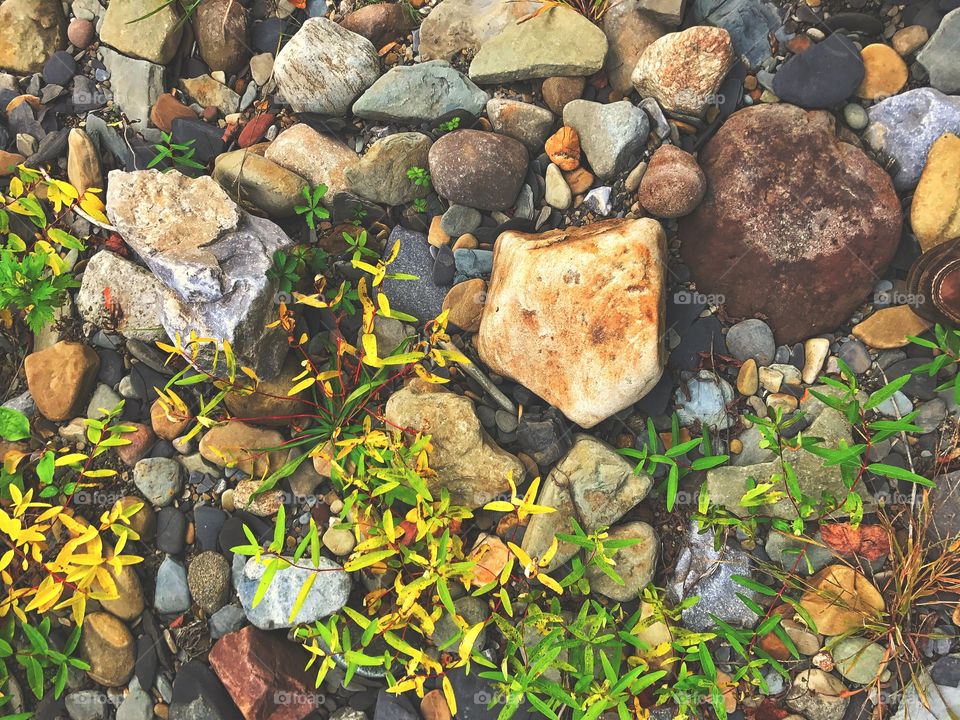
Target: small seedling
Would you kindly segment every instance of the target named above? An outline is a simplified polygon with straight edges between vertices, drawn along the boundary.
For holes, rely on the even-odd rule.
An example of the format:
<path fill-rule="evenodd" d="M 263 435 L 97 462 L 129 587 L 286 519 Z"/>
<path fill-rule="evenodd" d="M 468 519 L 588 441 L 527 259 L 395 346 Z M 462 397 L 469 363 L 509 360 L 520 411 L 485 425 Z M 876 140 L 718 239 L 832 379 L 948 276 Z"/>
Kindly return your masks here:
<path fill-rule="evenodd" d="M 299 215 L 305 215 L 305 219 L 308 226 L 312 230 L 316 230 L 316 221 L 321 220 L 328 219 L 330 215 L 329 211 L 320 204 L 322 199 L 328 190 L 327 186 L 321 183 L 315 187 L 312 191 L 307 187 L 303 187 L 303 195 L 306 200 L 307 204 L 294 206 L 295 212 Z"/>
<path fill-rule="evenodd" d="M 148 163 L 147 168 L 152 168 L 165 160 L 169 160 L 171 164 L 171 169 L 182 167 L 196 169 L 204 169 L 205 165 L 194 159 L 196 152 L 195 141 L 192 139 L 185 143 L 173 143 L 172 133 L 161 132 L 163 142 L 155 145 L 157 152 L 156 156 Z"/>
<path fill-rule="evenodd" d="M 459 128 L 461 123 L 461 118 L 458 116 L 456 116 L 447 121 L 443 122 L 438 125 L 438 129 L 443 132 L 450 132 Z"/>
<path fill-rule="evenodd" d="M 407 176 L 417 187 L 429 187 L 431 182 L 429 172 L 422 167 L 412 166 L 407 171 Z"/>

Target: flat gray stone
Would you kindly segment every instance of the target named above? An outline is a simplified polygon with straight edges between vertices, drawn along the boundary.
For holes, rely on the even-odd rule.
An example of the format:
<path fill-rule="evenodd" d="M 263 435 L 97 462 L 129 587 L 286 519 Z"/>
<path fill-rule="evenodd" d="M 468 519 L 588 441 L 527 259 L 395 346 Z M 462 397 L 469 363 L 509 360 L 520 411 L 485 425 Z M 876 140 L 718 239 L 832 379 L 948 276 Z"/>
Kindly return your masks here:
<path fill-rule="evenodd" d="M 594 172 L 600 178 L 608 178 L 625 169 L 640 155 L 649 134 L 650 124 L 645 112 L 626 100 L 605 104 L 580 99 L 567 103 L 563 111 L 563 123 L 577 130 L 582 149 Z"/>
<path fill-rule="evenodd" d="M 931 86 L 945 93 L 960 93 L 960 6 L 947 14 L 941 21 L 937 29 L 917 55 L 917 60 L 928 72 Z"/>
<path fill-rule="evenodd" d="M 190 608 L 191 600 L 187 582 L 187 574 L 183 564 L 168 555 L 160 565 L 157 575 L 154 607 L 159 614 L 170 614 L 184 612 Z"/>
<path fill-rule="evenodd" d="M 164 67 L 147 61 L 128 57 L 105 46 L 101 45 L 98 51 L 105 68 L 110 75 L 110 87 L 115 104 L 120 107 L 134 129 L 141 130 L 147 128 L 151 109 L 164 92 Z"/>
<path fill-rule="evenodd" d="M 156 506 L 162 507 L 170 504 L 175 496 L 180 492 L 182 485 L 181 466 L 177 461 L 169 458 L 158 457 L 154 458 L 145 458 L 137 462 L 133 471 L 133 480 L 138 489 L 149 502 Z"/>
<path fill-rule="evenodd" d="M 126 337 L 149 343 L 166 339 L 166 333 L 163 328 L 160 307 L 165 291 L 163 284 L 148 270 L 107 250 L 101 250 L 90 259 L 84 271 L 81 286 L 76 297 L 76 307 L 82 319 L 101 328 L 107 327 Z M 110 304 L 108 309 L 105 292 L 109 288 Z"/>

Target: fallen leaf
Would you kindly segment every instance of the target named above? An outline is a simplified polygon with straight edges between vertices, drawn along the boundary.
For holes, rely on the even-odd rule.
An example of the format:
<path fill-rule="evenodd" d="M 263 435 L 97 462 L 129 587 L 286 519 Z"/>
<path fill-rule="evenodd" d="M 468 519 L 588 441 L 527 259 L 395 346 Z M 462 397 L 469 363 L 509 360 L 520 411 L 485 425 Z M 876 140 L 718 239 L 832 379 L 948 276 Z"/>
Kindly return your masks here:
<path fill-rule="evenodd" d="M 839 522 L 820 526 L 820 530 L 824 543 L 841 555 L 854 555 L 862 557 L 871 562 L 887 555 L 890 550 L 890 541 L 887 531 L 879 525 L 862 525 L 856 528 L 852 527 L 849 522 Z"/>

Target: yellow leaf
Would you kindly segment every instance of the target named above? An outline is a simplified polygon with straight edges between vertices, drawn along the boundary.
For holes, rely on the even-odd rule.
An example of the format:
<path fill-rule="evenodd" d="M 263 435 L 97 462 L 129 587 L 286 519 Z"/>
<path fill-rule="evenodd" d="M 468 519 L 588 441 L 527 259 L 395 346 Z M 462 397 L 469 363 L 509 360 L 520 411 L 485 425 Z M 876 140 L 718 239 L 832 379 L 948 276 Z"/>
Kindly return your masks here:
<path fill-rule="evenodd" d="M 514 505 L 506 501 L 493 501 L 484 505 L 483 509 L 500 512 L 512 512 L 514 509 Z"/>
<path fill-rule="evenodd" d="M 525 568 L 531 567 L 533 564 L 532 560 L 528 554 L 521 548 L 513 542 L 508 542 L 508 546 Z"/>
<path fill-rule="evenodd" d="M 288 393 L 288 396 L 292 396 L 297 394 L 310 387 L 315 384 L 316 378 L 311 376 L 303 380 L 292 387 Z"/>
<path fill-rule="evenodd" d="M 468 662 L 474 645 L 485 623 L 481 621 L 466 631 L 460 643 L 458 651 L 460 660 L 464 662 Z"/>
<path fill-rule="evenodd" d="M 537 575 L 537 579 L 544 585 L 558 594 L 562 594 L 564 589 L 552 578 L 545 574 L 542 573 Z"/>
<path fill-rule="evenodd" d="M 81 453 L 71 453 L 59 457 L 55 461 L 55 467 L 59 467 L 85 461 L 88 459 L 88 455 Z"/>
<path fill-rule="evenodd" d="M 442 685 L 443 693 L 449 708 L 451 716 L 455 716 L 457 713 L 457 706 L 454 692 L 448 675 L 444 675 L 442 679 Z"/>

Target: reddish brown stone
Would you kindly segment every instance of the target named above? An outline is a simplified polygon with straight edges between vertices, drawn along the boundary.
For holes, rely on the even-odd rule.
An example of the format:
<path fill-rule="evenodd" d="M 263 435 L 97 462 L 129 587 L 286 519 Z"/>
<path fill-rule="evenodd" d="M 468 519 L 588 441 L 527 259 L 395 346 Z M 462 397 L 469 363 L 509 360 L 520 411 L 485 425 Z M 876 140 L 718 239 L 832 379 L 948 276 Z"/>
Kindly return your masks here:
<path fill-rule="evenodd" d="M 899 242 L 902 220 L 900 203 L 888 174 L 859 149 L 836 138 L 833 117 L 822 111 L 807 111 L 788 104 L 770 104 L 743 109 L 733 114 L 704 148 L 698 159 L 708 181 L 705 199 L 693 213 L 679 221 L 680 249 L 700 292 L 725 296 L 727 313 L 735 317 L 766 316 L 779 343 L 791 344 L 837 328 L 866 297 L 892 258 Z"/>
<path fill-rule="evenodd" d="M 172 132 L 172 124 L 175 119 L 179 117 L 191 119 L 196 119 L 197 115 L 194 111 L 179 101 L 172 94 L 164 93 L 157 101 L 151 110 L 151 122 L 160 129 L 166 132 Z"/>
<path fill-rule="evenodd" d="M 48 419 L 57 422 L 69 419 L 78 415 L 93 388 L 100 365 L 100 358 L 93 349 L 80 343 L 68 341 L 61 341 L 40 351 L 32 353 L 25 358 L 24 365 L 28 388 L 40 413 Z"/>
<path fill-rule="evenodd" d="M 564 107 L 569 102 L 581 97 L 587 80 L 582 77 L 552 77 L 544 80 L 541 91 L 545 102 L 554 113 L 561 115 Z"/>
<path fill-rule="evenodd" d="M 156 442 L 156 437 L 150 427 L 141 423 L 129 422 L 124 424 L 137 428 L 132 432 L 123 434 L 122 438 L 129 441 L 129 444 L 116 447 L 117 455 L 126 465 L 132 466 L 145 457 Z"/>
<path fill-rule="evenodd" d="M 265 135 L 267 131 L 274 121 L 276 116 L 272 113 L 263 113 L 252 118 L 243 128 L 238 138 L 238 145 L 242 148 L 246 148 L 260 141 Z"/>
<path fill-rule="evenodd" d="M 399 38 L 414 25 L 412 17 L 404 4 L 400 3 L 378 3 L 363 7 L 348 14 L 341 22 L 341 26 L 366 38 L 378 48 L 388 42 Z"/>
<path fill-rule="evenodd" d="M 302 720 L 321 706 L 322 697 L 304 669 L 308 657 L 300 647 L 278 635 L 249 626 L 224 636 L 214 645 L 209 654 L 210 665 L 240 710 L 246 720 Z"/>

